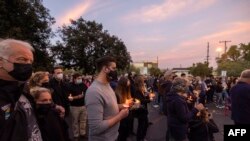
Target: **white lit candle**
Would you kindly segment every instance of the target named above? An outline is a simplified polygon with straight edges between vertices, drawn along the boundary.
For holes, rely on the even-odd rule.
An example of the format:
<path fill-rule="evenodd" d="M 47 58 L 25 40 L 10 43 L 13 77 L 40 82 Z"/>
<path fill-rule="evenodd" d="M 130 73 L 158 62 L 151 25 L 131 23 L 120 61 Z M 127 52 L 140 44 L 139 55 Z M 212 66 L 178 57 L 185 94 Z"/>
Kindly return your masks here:
<path fill-rule="evenodd" d="M 155 94 L 154 93 L 150 93 L 149 96 L 150 100 L 152 100 L 155 96 Z"/>
<path fill-rule="evenodd" d="M 129 106 L 129 101 L 130 100 L 126 99 L 124 105 L 123 103 L 123 107 L 128 108 Z"/>
<path fill-rule="evenodd" d="M 135 104 L 135 108 L 139 108 L 140 106 L 140 100 L 136 99 L 135 98 L 135 102 L 134 106 Z"/>

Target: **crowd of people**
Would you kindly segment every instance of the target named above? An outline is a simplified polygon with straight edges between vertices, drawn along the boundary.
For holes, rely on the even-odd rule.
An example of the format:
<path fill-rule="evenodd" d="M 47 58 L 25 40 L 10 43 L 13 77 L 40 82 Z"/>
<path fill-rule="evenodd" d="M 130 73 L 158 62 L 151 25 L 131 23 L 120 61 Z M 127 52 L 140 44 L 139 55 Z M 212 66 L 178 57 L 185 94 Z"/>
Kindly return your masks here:
<path fill-rule="evenodd" d="M 232 120 L 237 124 L 250 124 L 250 107 L 248 103 L 250 100 L 250 70 L 244 70 L 239 78 L 213 77 L 212 75 L 205 77 L 194 77 L 183 74 L 179 77 L 173 72 L 169 70 L 162 76 L 150 76 L 138 75 L 130 72 L 125 75 L 117 75 L 116 61 L 113 57 L 105 56 L 96 60 L 96 67 L 97 73 L 94 77 L 84 76 L 78 72 L 71 75 L 65 75 L 62 66 L 55 66 L 52 72 L 41 71 L 33 72 L 32 68 L 34 48 L 28 43 L 23 41 L 12 39 L 0 40 L 0 141 L 53 141 L 58 140 L 60 141 L 79 140 L 84 137 L 90 141 L 126 141 L 130 134 L 135 134 L 137 141 L 142 141 L 146 140 L 147 130 L 150 124 L 148 117 L 148 106 L 150 102 L 155 107 L 160 107 L 160 113 L 167 116 L 167 125 L 166 140 L 173 141 L 214 141 L 213 134 L 220 131 L 213 119 L 212 114 L 206 106 L 208 103 L 215 103 L 217 108 L 225 108 L 225 103 L 230 103 L 230 109 L 232 109 Z M 138 125 L 136 133 L 133 132 L 134 126 L 134 119 L 137 119 Z M 70 136 L 69 126 L 72 127 L 73 140 Z"/>

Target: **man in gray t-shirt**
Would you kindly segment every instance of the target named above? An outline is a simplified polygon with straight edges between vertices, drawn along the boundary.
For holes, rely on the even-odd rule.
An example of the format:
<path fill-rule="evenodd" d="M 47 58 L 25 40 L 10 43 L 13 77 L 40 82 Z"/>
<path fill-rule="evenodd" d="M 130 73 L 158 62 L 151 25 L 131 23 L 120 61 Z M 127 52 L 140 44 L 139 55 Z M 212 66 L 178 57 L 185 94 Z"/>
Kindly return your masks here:
<path fill-rule="evenodd" d="M 91 85 L 88 89 L 86 93 L 85 100 L 87 110 L 89 130 L 89 141 L 114 141 L 117 139 L 118 135 L 119 121 L 124 118 L 128 115 L 128 109 L 124 108 L 121 107 L 123 106 L 118 106 L 117 101 L 115 94 L 113 90 L 110 86 L 109 82 L 112 78 L 112 77 L 116 76 L 116 66 L 115 59 L 111 57 L 106 56 L 99 59 L 98 58 L 96 65 L 98 73 L 99 72 L 96 79 Z"/>

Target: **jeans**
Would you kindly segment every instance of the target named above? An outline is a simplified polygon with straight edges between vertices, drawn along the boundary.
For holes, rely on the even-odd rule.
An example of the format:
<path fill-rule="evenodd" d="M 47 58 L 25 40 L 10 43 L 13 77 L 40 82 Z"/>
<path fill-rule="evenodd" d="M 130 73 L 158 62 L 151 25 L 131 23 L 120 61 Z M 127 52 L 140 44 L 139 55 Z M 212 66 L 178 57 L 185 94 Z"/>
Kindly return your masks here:
<path fill-rule="evenodd" d="M 216 97 L 216 102 L 218 106 L 222 106 L 223 104 L 223 102 L 222 93 L 215 93 L 215 94 L 217 98 Z"/>

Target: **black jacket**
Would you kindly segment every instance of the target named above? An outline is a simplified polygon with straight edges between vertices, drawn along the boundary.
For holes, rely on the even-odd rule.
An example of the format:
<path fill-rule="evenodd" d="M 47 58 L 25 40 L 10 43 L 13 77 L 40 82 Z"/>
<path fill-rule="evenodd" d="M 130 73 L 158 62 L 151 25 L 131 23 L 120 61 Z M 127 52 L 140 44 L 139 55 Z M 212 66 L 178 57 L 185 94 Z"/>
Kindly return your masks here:
<path fill-rule="evenodd" d="M 243 124 L 250 124 L 250 103 L 249 105 L 250 97 L 250 85 L 244 82 L 238 82 L 236 85 L 231 88 L 230 93 L 232 104 L 232 113 L 231 117 L 236 123 Z"/>
<path fill-rule="evenodd" d="M 167 94 L 169 93 L 172 86 L 172 82 L 168 80 L 166 81 L 164 81 L 160 86 L 163 92 L 162 102 L 163 104 L 163 108 L 162 108 L 164 115 L 167 115 Z"/>
<path fill-rule="evenodd" d="M 68 84 L 62 81 L 58 81 L 54 78 L 52 78 L 49 83 L 50 83 L 50 87 L 52 90 L 52 98 L 54 103 L 58 105 L 63 106 L 65 109 L 65 115 L 67 116 L 69 113 L 69 109 L 68 92 Z"/>
<path fill-rule="evenodd" d="M 214 138 L 213 133 L 215 133 L 219 132 L 219 130 L 217 126 L 213 120 L 211 119 L 210 118 L 209 122 L 204 122 L 200 119 L 196 119 L 192 120 L 189 124 L 189 134 L 188 136 L 190 141 L 214 141 Z"/>
<path fill-rule="evenodd" d="M 135 111 L 135 116 L 139 116 L 146 115 L 148 114 L 148 110 L 147 105 L 150 101 L 149 96 L 143 96 L 145 95 L 141 92 L 136 90 L 134 94 L 135 94 L 134 97 L 135 98 L 139 100 L 140 100 L 141 104 L 141 107 L 136 110 Z"/>
<path fill-rule="evenodd" d="M 15 105 L 19 98 L 22 93 L 23 87 L 23 85 L 21 85 L 16 81 L 9 81 L 1 80 L 0 78 L 0 140 L 3 141 L 27 141 L 28 139 L 27 126 L 27 122 L 25 113 L 22 109 L 18 108 L 14 110 Z"/>
<path fill-rule="evenodd" d="M 42 115 L 39 115 L 37 112 L 37 120 L 42 136 L 43 141 L 70 141 L 68 133 L 68 127 L 65 121 L 65 120 L 60 117 L 59 116 L 58 112 L 53 108 L 47 113 Z"/>
<path fill-rule="evenodd" d="M 178 140 L 182 140 L 186 138 L 187 138 L 188 128 L 188 122 L 195 116 L 198 111 L 198 110 L 194 108 L 190 111 L 189 111 L 186 100 L 182 97 L 178 95 L 178 94 L 174 92 L 171 92 L 167 94 L 167 111 L 168 117 L 167 119 L 168 129 L 172 137 Z"/>

